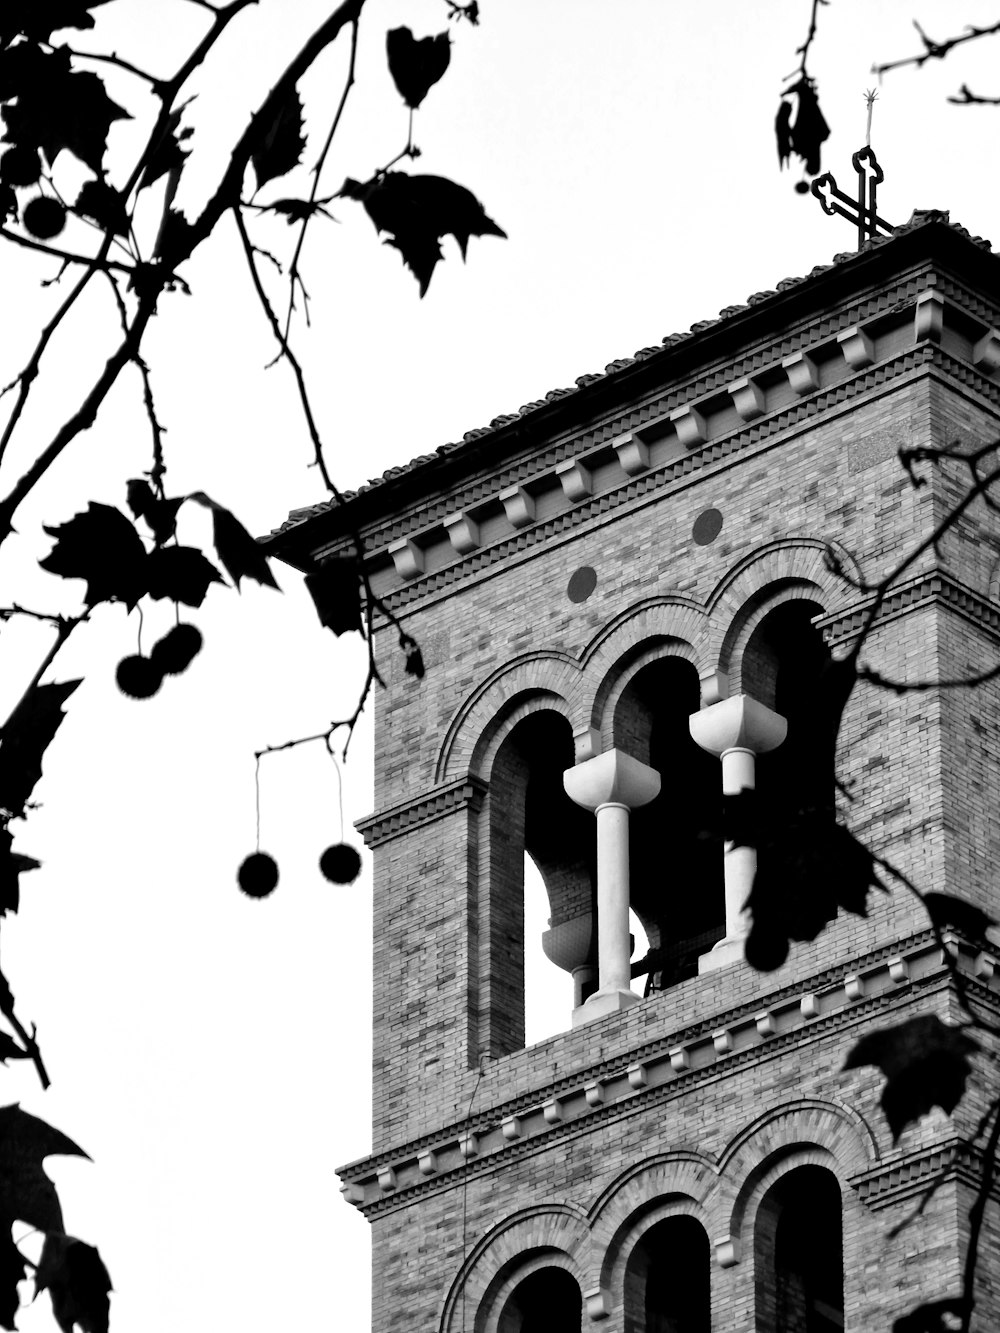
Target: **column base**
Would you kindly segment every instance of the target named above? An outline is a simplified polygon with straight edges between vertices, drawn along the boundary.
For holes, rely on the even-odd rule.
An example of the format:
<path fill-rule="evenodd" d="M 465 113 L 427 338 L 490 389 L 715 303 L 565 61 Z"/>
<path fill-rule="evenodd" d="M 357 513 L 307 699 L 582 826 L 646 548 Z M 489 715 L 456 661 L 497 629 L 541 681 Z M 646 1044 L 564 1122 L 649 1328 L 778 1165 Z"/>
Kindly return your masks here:
<path fill-rule="evenodd" d="M 605 991 L 599 990 L 589 997 L 585 1003 L 575 1008 L 572 1013 L 572 1026 L 575 1028 L 602 1018 L 607 1015 L 620 1012 L 640 1002 L 641 997 L 630 990 L 614 989 Z"/>
<path fill-rule="evenodd" d="M 698 974 L 702 975 L 744 960 L 745 950 L 745 936 L 727 937 L 717 942 L 708 953 L 700 956 L 698 960 Z"/>

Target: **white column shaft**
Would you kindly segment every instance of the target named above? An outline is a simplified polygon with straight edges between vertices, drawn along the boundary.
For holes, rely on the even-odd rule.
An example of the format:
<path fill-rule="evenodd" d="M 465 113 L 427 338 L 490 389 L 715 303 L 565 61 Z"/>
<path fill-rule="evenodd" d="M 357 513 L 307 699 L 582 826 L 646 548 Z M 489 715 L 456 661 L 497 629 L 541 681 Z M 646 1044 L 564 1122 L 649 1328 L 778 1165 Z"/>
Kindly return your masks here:
<path fill-rule="evenodd" d="M 630 986 L 629 877 L 629 808 L 623 804 L 607 803 L 596 809 L 599 985 L 601 991 L 629 990 Z"/>
<path fill-rule="evenodd" d="M 757 858 L 756 849 L 748 846 L 736 846 L 727 840 L 724 851 L 724 876 L 726 940 L 744 939 L 749 929 L 748 915 L 744 909 L 754 880 Z M 723 752 L 721 759 L 724 796 L 736 795 L 742 790 L 755 788 L 755 755 L 750 749 L 734 748 Z"/>

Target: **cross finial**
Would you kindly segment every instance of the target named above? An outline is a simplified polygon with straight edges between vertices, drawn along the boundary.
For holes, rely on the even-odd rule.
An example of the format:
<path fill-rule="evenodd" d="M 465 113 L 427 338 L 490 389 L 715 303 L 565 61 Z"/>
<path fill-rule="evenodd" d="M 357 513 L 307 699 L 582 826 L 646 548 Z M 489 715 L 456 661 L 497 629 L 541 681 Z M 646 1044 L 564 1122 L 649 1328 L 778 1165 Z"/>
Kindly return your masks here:
<path fill-rule="evenodd" d="M 883 173 L 871 145 L 871 128 L 874 103 L 878 96 L 876 89 L 869 89 L 864 93 L 867 109 L 866 140 L 865 146 L 852 155 L 852 164 L 858 176 L 857 199 L 853 199 L 838 189 L 834 177 L 828 172 L 817 177 L 811 184 L 811 191 L 828 214 L 838 213 L 856 225 L 859 251 L 865 242 L 879 234 L 890 235 L 894 228 L 877 214 L 876 189 L 883 179 Z"/>

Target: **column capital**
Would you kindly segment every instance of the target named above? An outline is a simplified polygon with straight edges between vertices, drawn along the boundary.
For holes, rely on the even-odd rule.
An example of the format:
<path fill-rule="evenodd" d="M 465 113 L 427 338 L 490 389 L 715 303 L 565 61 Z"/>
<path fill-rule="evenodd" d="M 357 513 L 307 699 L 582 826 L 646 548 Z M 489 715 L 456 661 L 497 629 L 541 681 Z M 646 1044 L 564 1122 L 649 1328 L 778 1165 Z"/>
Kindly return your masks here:
<path fill-rule="evenodd" d="M 563 778 L 565 791 L 575 803 L 594 812 L 602 805 L 619 804 L 633 809 L 646 805 L 660 793 L 660 776 L 655 770 L 617 748 L 613 748 L 564 771 Z"/>
<path fill-rule="evenodd" d="M 745 693 L 718 702 L 690 716 L 689 723 L 690 733 L 699 747 L 719 756 L 730 750 L 743 749 L 759 754 L 775 749 L 783 742 L 787 733 L 787 720 Z"/>

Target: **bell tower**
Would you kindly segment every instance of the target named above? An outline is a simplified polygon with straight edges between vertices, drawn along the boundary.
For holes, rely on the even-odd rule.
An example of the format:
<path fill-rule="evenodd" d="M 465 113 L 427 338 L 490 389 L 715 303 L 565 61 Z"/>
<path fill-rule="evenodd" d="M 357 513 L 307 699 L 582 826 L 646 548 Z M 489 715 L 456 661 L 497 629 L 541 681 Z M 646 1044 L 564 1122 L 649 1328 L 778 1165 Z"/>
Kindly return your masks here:
<path fill-rule="evenodd" d="M 915 488 L 897 460 L 900 447 L 984 442 L 1000 434 L 1000 266 L 986 244 L 930 212 L 844 256 L 507 414 L 333 504 L 296 512 L 269 541 L 275 554 L 310 572 L 350 550 L 350 533 L 361 532 L 371 587 L 397 620 L 378 619 L 374 643 L 388 686 L 376 695 L 376 811 L 359 825 L 374 860 L 374 1119 L 372 1156 L 341 1168 L 344 1195 L 373 1225 L 375 1333 L 696 1333 L 735 1329 L 774 1333 L 884 1330 L 919 1303 L 958 1294 L 976 1179 L 973 1139 L 985 1096 L 976 1081 L 951 1117 L 936 1109 L 894 1140 L 878 1103 L 883 1080 L 872 1067 L 843 1071 L 846 1054 L 863 1034 L 922 1013 L 957 1019 L 955 986 L 921 906 L 905 893 L 873 894 L 869 916 L 844 915 L 763 973 L 743 959 L 755 850 L 723 836 L 722 797 L 754 786 L 762 803 L 835 800 L 853 833 L 924 887 L 952 892 L 994 913 L 1000 846 L 1000 686 L 897 694 L 860 683 L 847 705 L 835 758 L 816 706 L 820 679 L 864 625 L 870 585 L 931 533 L 964 482 L 937 471 Z M 898 576 L 867 639 L 863 658 L 889 679 L 935 681 L 992 665 L 1000 640 L 997 514 L 978 504 Z M 561 1033 L 524 1046 L 524 874 L 529 855 L 549 896 L 545 952 L 574 982 Z M 951 942 L 968 995 L 995 1014 L 1000 980 L 990 952 L 957 936 Z M 975 1328 L 1000 1328 L 996 1247 L 982 1255 Z M 427 674 L 417 679 L 396 647 L 400 625 L 420 646 Z M 629 910 L 642 922 L 649 948 L 632 951 Z"/>

